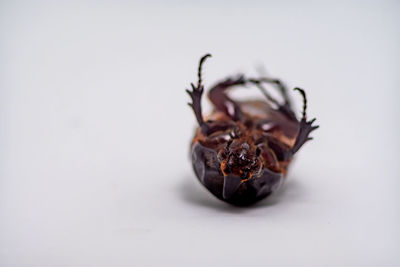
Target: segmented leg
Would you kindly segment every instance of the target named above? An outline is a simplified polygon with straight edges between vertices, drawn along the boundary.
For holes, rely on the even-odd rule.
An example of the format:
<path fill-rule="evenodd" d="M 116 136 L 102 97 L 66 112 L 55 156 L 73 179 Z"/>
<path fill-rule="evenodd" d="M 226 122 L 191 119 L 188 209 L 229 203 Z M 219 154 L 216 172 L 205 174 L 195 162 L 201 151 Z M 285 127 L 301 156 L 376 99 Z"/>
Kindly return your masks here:
<path fill-rule="evenodd" d="M 297 121 L 297 120 L 291 106 L 289 98 L 287 94 L 286 88 L 279 80 L 275 79 L 265 78 L 265 77 L 258 79 L 247 79 L 242 75 L 237 78 L 229 78 L 219 83 L 209 90 L 208 96 L 216 108 L 229 116 L 234 120 L 239 120 L 242 116 L 242 112 L 238 104 L 233 100 L 226 94 L 226 90 L 233 86 L 240 85 L 252 84 L 258 87 L 268 100 L 277 106 L 277 109 L 287 116 L 291 120 Z M 263 85 L 263 83 L 272 83 L 277 85 L 284 99 L 284 103 L 282 104 L 270 95 Z"/>
<path fill-rule="evenodd" d="M 303 108 L 302 117 L 300 121 L 299 128 L 299 132 L 294 145 L 292 149 L 292 154 L 295 154 L 306 141 L 312 140 L 312 137 L 309 137 L 310 133 L 319 127 L 318 125 L 314 126 L 312 125 L 316 119 L 315 118 L 309 121 L 307 121 L 306 115 L 307 101 L 305 91 L 299 88 L 295 88 L 293 89 L 299 91 L 303 98 Z"/>
<path fill-rule="evenodd" d="M 265 77 L 262 77 L 258 79 L 258 80 L 265 83 L 271 83 L 275 85 L 279 90 L 284 100 L 284 105 L 288 105 L 289 107 L 291 106 L 291 102 L 287 92 L 287 89 L 285 85 L 278 79 L 274 79 Z"/>
<path fill-rule="evenodd" d="M 259 79 L 249 79 L 248 81 L 258 87 L 260 90 L 268 100 L 274 104 L 279 107 L 280 105 L 280 103 L 274 98 L 270 95 L 266 89 L 262 84 L 262 81 Z"/>
<path fill-rule="evenodd" d="M 242 116 L 242 112 L 239 106 L 235 101 L 228 97 L 226 93 L 227 89 L 233 86 L 240 85 L 245 85 L 247 81 L 242 75 L 236 78 L 229 78 L 217 84 L 209 90 L 208 96 L 211 101 L 217 109 L 223 112 L 229 116 L 234 120 L 239 120 Z"/>
<path fill-rule="evenodd" d="M 229 78 L 224 81 L 219 83 L 209 90 L 209 97 L 217 109 L 223 111 L 234 120 L 239 120 L 242 116 L 242 112 L 239 105 L 234 101 L 228 97 L 225 91 L 229 88 L 236 85 L 245 85 L 249 83 L 256 85 L 263 92 L 267 99 L 278 106 L 278 110 L 285 114 L 290 119 L 297 121 L 296 117 L 292 109 L 286 88 L 279 80 L 267 78 L 253 79 L 245 79 L 243 75 L 235 79 Z M 193 110 L 202 132 L 202 133 L 206 135 L 210 127 L 208 123 L 204 121 L 202 114 L 201 103 L 201 98 L 204 91 L 204 87 L 201 82 L 201 71 L 204 61 L 212 55 L 208 54 L 201 58 L 198 70 L 198 85 L 191 84 L 192 90 L 186 90 L 192 99 L 192 103 L 188 103 Z M 302 117 L 299 123 L 299 132 L 296 138 L 295 144 L 291 150 L 292 155 L 296 153 L 305 142 L 312 139 L 309 134 L 320 126 L 312 126 L 315 118 L 310 121 L 307 121 L 306 116 L 307 100 L 304 90 L 297 88 L 294 89 L 300 92 L 303 98 L 303 108 Z M 278 101 L 268 94 L 267 90 L 262 85 L 262 83 L 273 83 L 278 86 L 284 99 L 284 104 L 279 104 Z"/>
<path fill-rule="evenodd" d="M 208 54 L 207 54 L 201 58 L 199 63 L 198 72 L 198 83 L 196 87 L 192 82 L 191 85 L 192 89 L 191 91 L 187 89 L 186 90 L 186 91 L 190 96 L 192 100 L 192 103 L 188 103 L 188 104 L 193 110 L 202 132 L 205 136 L 209 127 L 209 126 L 204 120 L 202 115 L 201 100 L 202 95 L 204 90 L 204 86 L 202 85 L 201 72 L 202 66 L 206 59 L 212 55 Z"/>
<path fill-rule="evenodd" d="M 292 111 L 290 100 L 288 96 L 286 88 L 280 81 L 280 80 L 262 77 L 263 78 L 255 79 L 249 79 L 248 81 L 253 84 L 257 86 L 268 100 L 277 106 L 277 109 L 284 114 L 290 119 L 294 121 L 297 121 L 296 117 L 293 110 Z M 280 104 L 276 99 L 271 96 L 263 85 L 263 83 L 271 83 L 275 84 L 278 88 L 284 100 L 284 104 Z"/>

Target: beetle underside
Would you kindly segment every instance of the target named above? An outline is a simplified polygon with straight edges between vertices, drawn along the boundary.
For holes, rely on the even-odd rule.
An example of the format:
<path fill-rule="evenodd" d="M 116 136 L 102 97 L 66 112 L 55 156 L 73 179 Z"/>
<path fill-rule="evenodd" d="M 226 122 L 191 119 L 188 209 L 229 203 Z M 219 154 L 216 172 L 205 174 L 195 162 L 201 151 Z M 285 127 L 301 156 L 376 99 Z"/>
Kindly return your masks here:
<path fill-rule="evenodd" d="M 298 120 L 293 112 L 286 88 L 279 80 L 263 77 L 255 79 L 247 78 L 242 75 L 234 78 L 230 78 L 218 83 L 209 90 L 208 95 L 214 106 L 214 111 L 207 118 L 203 117 L 201 106 L 201 99 L 204 89 L 201 79 L 201 66 L 209 55 L 205 55 L 200 61 L 198 73 L 199 79 L 197 86 L 192 84 L 192 91 L 187 90 L 192 99 L 192 103 L 189 103 L 193 110 L 199 125 L 192 143 L 191 151 L 193 168 L 199 180 L 209 191 L 222 200 L 235 205 L 248 205 L 266 197 L 276 190 L 282 182 L 292 157 L 304 143 L 311 139 L 308 135 L 319 126 L 312 125 L 315 120 L 307 121 L 306 116 L 306 109 L 307 103 L 305 93 L 301 88 L 294 88 L 302 94 L 304 101 L 302 119 Z M 251 85 L 258 87 L 265 96 L 266 100 L 242 101 L 235 101 L 227 95 L 227 89 L 236 86 L 246 86 Z M 279 90 L 283 99 L 283 104 L 271 96 L 265 88 L 264 84 L 274 84 Z"/>

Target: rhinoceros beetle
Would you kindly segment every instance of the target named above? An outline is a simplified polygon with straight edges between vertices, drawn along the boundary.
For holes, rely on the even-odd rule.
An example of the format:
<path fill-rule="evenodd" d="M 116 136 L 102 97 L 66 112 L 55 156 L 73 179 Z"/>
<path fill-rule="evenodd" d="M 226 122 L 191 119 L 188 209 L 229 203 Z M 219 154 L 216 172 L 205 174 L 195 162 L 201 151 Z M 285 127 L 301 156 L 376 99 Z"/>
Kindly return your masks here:
<path fill-rule="evenodd" d="M 265 77 L 255 78 L 249 78 L 242 75 L 227 78 L 219 82 L 208 91 L 208 95 L 214 107 L 213 111 L 208 117 L 203 117 L 201 105 L 201 100 L 204 90 L 202 82 L 202 66 L 206 59 L 212 55 L 208 54 L 200 59 L 198 70 L 198 80 L 197 85 L 191 84 L 191 90 L 186 90 L 192 101 L 189 105 L 193 110 L 199 126 L 191 143 L 191 154 L 193 169 L 199 181 L 216 197 L 231 204 L 241 206 L 252 204 L 268 196 L 279 188 L 283 181 L 293 156 L 302 146 L 306 142 L 312 139 L 309 134 L 320 126 L 313 126 L 315 118 L 308 121 L 306 115 L 307 101 L 305 91 L 299 88 L 295 88 L 303 97 L 303 110 L 301 120 L 296 119 L 286 87 L 278 80 Z M 263 93 L 265 99 L 241 101 L 235 101 L 227 94 L 227 90 L 233 87 L 250 85 L 256 87 Z M 279 101 L 271 95 L 264 85 L 271 84 L 277 88 L 283 100 Z"/>

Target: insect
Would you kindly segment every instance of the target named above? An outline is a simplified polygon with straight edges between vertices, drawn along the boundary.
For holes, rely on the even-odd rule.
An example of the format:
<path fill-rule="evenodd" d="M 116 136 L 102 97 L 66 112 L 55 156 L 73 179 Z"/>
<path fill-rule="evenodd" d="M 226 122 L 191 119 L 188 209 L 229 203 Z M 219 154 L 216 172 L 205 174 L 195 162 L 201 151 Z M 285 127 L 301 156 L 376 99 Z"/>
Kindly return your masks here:
<path fill-rule="evenodd" d="M 241 206 L 251 204 L 268 196 L 279 188 L 283 181 L 292 158 L 306 141 L 311 140 L 310 133 L 319 127 L 313 125 L 315 118 L 308 122 L 306 117 L 307 99 L 304 90 L 297 88 L 293 88 L 300 93 L 303 99 L 303 110 L 301 120 L 297 119 L 292 107 L 286 88 L 279 80 L 263 77 L 255 79 L 240 75 L 236 77 L 230 77 L 214 85 L 208 92 L 209 98 L 214 106 L 213 112 L 207 117 L 203 117 L 201 105 L 201 100 L 204 90 L 202 82 L 202 65 L 211 55 L 207 54 L 200 59 L 198 70 L 198 85 L 191 84 L 191 90 L 186 90 L 192 101 L 189 105 L 193 110 L 199 126 L 196 131 L 191 146 L 191 154 L 193 169 L 199 181 L 213 194 L 218 198 L 231 204 Z M 228 89 L 237 86 L 252 85 L 260 89 L 266 100 L 236 101 L 227 95 Z M 278 89 L 283 99 L 282 103 L 272 96 L 263 85 L 272 84 Z"/>

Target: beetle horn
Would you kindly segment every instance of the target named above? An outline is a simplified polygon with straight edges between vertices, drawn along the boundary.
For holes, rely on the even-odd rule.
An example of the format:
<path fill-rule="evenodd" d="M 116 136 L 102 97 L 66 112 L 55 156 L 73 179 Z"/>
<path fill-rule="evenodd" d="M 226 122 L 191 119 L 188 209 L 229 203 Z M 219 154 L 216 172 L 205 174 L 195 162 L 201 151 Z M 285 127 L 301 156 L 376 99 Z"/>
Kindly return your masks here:
<path fill-rule="evenodd" d="M 241 178 L 236 176 L 230 175 L 226 175 L 228 176 L 224 176 L 223 188 L 223 192 L 222 193 L 223 199 L 228 199 L 232 197 L 242 183 Z"/>

